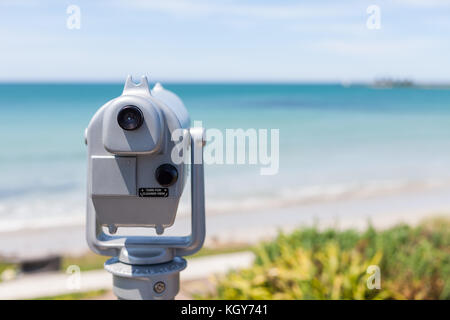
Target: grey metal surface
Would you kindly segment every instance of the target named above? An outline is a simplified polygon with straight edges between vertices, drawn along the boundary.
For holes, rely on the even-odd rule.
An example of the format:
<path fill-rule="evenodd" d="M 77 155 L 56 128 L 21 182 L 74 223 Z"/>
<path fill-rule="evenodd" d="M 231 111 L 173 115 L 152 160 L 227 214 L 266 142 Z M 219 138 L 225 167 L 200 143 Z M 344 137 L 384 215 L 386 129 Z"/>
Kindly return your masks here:
<path fill-rule="evenodd" d="M 185 259 L 177 257 L 170 261 L 165 263 L 150 265 L 135 265 L 125 264 L 116 257 L 108 260 L 105 264 L 105 269 L 109 272 L 113 274 L 113 290 L 118 298 L 126 300 L 167 300 L 174 299 L 179 290 L 179 273 L 186 268 L 187 263 Z"/>
<path fill-rule="evenodd" d="M 92 119 L 85 133 L 88 152 L 87 221 L 86 228 L 88 245 L 95 252 L 103 255 L 116 256 L 104 266 L 114 276 L 114 291 L 120 299 L 172 299 L 178 291 L 179 272 L 185 268 L 185 260 L 177 256 L 193 254 L 202 247 L 205 236 L 205 217 L 203 156 L 204 132 L 202 128 L 189 128 L 189 116 L 180 99 L 174 94 L 157 85 L 151 93 L 148 87 L 147 79 L 143 77 L 141 83 L 136 85 L 129 76 L 126 83 L 122 96 L 112 100 L 99 109 Z M 176 146 L 171 134 L 179 129 L 187 137 L 191 152 L 191 234 L 187 236 L 160 236 L 166 228 L 174 223 L 179 201 L 186 181 L 187 164 L 173 161 L 172 152 Z M 178 178 L 174 184 L 168 186 L 162 197 L 143 197 L 138 190 L 161 187 L 155 177 L 155 171 L 161 164 L 170 164 L 178 170 Z M 117 122 L 117 116 L 120 110 L 127 105 L 137 106 L 144 115 L 143 125 L 134 131 L 129 132 L 122 129 Z M 107 226 L 112 234 L 120 227 L 154 227 L 158 236 L 117 236 L 107 233 L 102 228 Z"/>
<path fill-rule="evenodd" d="M 121 196 L 136 196 L 136 158 L 132 157 L 108 156 L 99 156 L 101 157 L 92 156 L 92 196 L 112 196 L 116 195 Z"/>
<path fill-rule="evenodd" d="M 200 164 L 193 164 L 191 177 L 192 199 L 191 208 L 192 212 L 191 235 L 183 237 L 141 237 L 137 236 L 123 237 L 110 235 L 103 232 L 102 227 L 116 221 L 125 226 L 133 226 L 120 220 L 126 217 L 128 221 L 138 222 L 134 226 L 153 226 L 160 229 L 170 226 L 175 218 L 176 210 L 184 181 L 178 181 L 173 198 L 164 200 L 156 198 L 143 199 L 136 197 L 109 198 L 108 205 L 103 209 L 111 219 L 100 221 L 99 216 L 106 217 L 96 211 L 92 194 L 92 156 L 111 156 L 112 154 L 105 150 L 102 140 L 102 127 L 103 119 L 102 114 L 110 103 L 106 103 L 93 117 L 86 133 L 89 159 L 88 166 L 87 229 L 87 241 L 91 249 L 97 253 L 111 256 L 118 255 L 126 243 L 132 245 L 150 247 L 162 247 L 181 248 L 178 254 L 188 254 L 194 252 L 200 248 L 205 236 L 203 166 L 202 162 L 203 128 L 191 128 L 189 132 L 191 137 L 191 150 L 192 162 Z M 137 176 L 138 184 L 142 176 L 152 176 L 143 172 L 138 168 L 148 166 L 150 172 L 156 162 L 154 157 L 159 155 L 149 155 L 147 161 L 141 161 L 142 155 L 137 158 L 138 172 Z M 155 104 L 166 110 L 164 114 L 170 117 L 174 115 L 167 111 L 170 107 L 154 99 Z M 142 82 L 138 89 L 131 91 L 135 93 L 149 94 L 142 87 Z M 184 165 L 180 165 L 180 180 L 185 176 Z M 166 152 L 158 156 L 170 161 L 170 154 Z M 179 121 L 171 121 L 172 125 L 187 122 L 186 118 Z M 125 92 L 129 89 L 131 83 L 127 82 Z M 148 221 L 141 221 L 143 216 Z"/>
<path fill-rule="evenodd" d="M 142 79 L 141 83 L 136 86 L 129 77 L 122 95 L 101 107 L 93 117 L 86 131 L 86 137 L 88 152 L 88 200 L 87 207 L 88 215 L 96 218 L 95 224 L 102 226 L 128 227 L 153 227 L 160 233 L 173 224 L 178 206 L 179 199 L 183 191 L 185 180 L 186 163 L 176 164 L 172 162 L 171 151 L 176 143 L 171 140 L 171 131 L 178 129 L 187 129 L 180 126 L 180 123 L 188 123 L 186 119 L 177 119 L 169 106 L 151 96 L 146 78 Z M 173 164 L 180 175 L 176 183 L 168 188 L 168 198 L 140 197 L 135 196 L 140 188 L 156 188 L 161 187 L 156 180 L 154 173 L 158 166 L 167 163 Z M 144 115 L 143 125 L 138 129 L 131 131 L 124 130 L 117 124 L 117 116 L 121 108 L 127 105 L 136 105 Z M 184 108 L 180 100 L 177 109 Z M 106 235 L 99 234 L 98 238 L 106 238 Z M 110 159 L 115 159 L 116 164 Z"/>
<path fill-rule="evenodd" d="M 157 153 L 160 149 L 163 140 L 164 116 L 154 100 L 146 96 L 132 96 L 127 93 L 109 102 L 108 107 L 103 110 L 103 128 L 102 137 L 104 148 L 109 152 L 113 154 L 129 155 Z M 128 105 L 138 106 L 144 116 L 144 121 L 141 127 L 136 130 L 130 131 L 123 130 L 117 123 L 117 115 L 121 108 Z"/>

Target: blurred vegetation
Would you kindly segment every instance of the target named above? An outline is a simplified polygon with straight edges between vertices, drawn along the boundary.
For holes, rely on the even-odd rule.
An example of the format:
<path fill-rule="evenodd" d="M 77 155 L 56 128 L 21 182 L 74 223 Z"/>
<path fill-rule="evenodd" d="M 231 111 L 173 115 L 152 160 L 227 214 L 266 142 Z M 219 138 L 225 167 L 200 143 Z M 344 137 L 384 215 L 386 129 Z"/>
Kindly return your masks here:
<path fill-rule="evenodd" d="M 89 271 L 94 270 L 103 269 L 105 261 L 109 258 L 105 256 L 98 255 L 92 252 L 89 252 L 81 256 L 71 256 L 63 257 L 61 265 L 61 271 L 65 272 L 69 266 L 73 265 L 77 265 L 81 271 Z"/>
<path fill-rule="evenodd" d="M 248 251 L 252 250 L 252 247 L 248 244 L 245 243 L 241 244 L 237 243 L 235 244 L 227 244 L 210 248 L 211 247 L 204 247 L 196 253 L 194 255 L 185 257 L 187 259 L 194 259 L 192 258 L 211 256 L 221 254 L 225 254 L 241 252 Z"/>
<path fill-rule="evenodd" d="M 109 258 L 89 252 L 80 256 L 67 256 L 62 258 L 61 267 L 60 271 L 65 272 L 70 265 L 77 265 L 81 271 L 87 271 L 103 269 L 104 263 Z M 251 247 L 247 244 L 235 244 L 231 245 L 226 245 L 218 246 L 213 248 L 205 247 L 195 254 L 186 258 L 190 259 L 194 259 L 198 257 L 202 257 L 220 254 L 239 252 L 251 250 Z M 13 279 L 20 271 L 20 267 L 18 264 L 6 263 L 2 263 L 0 260 L 0 282 L 4 281 L 3 277 L 5 270 Z"/>
<path fill-rule="evenodd" d="M 320 231 L 316 228 L 301 229 L 289 235 L 281 234 L 272 242 L 264 243 L 255 249 L 256 259 L 252 268 L 231 272 L 225 276 L 217 279 L 217 288 L 215 294 L 201 298 L 228 299 L 450 299 L 450 221 L 445 219 L 434 219 L 423 223 L 416 227 L 401 225 L 386 230 L 378 231 L 370 226 L 365 232 L 328 230 Z M 367 283 L 372 274 L 366 269 L 371 265 L 379 266 L 381 273 L 381 289 L 369 289 Z"/>
<path fill-rule="evenodd" d="M 31 300 L 78 300 L 97 299 L 101 296 L 106 294 L 109 291 L 105 290 L 96 290 L 92 291 L 84 292 L 79 292 L 68 294 L 49 297 L 45 297 L 33 299 Z"/>
<path fill-rule="evenodd" d="M 0 274 L 4 271 L 10 269 L 15 269 L 16 267 L 16 265 L 14 264 L 4 263 L 0 263 Z"/>
<path fill-rule="evenodd" d="M 110 258 L 104 256 L 98 255 L 90 252 L 80 256 L 76 257 L 72 256 L 64 257 L 62 261 L 61 271 L 65 271 L 71 265 L 75 265 L 79 266 L 81 271 L 87 271 L 94 270 L 103 269 L 105 261 Z M 251 247 L 247 244 L 235 244 L 235 245 L 212 248 L 205 247 L 195 254 L 186 258 L 189 259 L 194 259 L 198 257 L 202 257 L 220 254 L 231 253 L 251 250 Z"/>
<path fill-rule="evenodd" d="M 0 283 L 11 278 L 14 278 L 17 272 L 18 267 L 16 266 L 18 265 L 7 263 L 0 263 Z"/>

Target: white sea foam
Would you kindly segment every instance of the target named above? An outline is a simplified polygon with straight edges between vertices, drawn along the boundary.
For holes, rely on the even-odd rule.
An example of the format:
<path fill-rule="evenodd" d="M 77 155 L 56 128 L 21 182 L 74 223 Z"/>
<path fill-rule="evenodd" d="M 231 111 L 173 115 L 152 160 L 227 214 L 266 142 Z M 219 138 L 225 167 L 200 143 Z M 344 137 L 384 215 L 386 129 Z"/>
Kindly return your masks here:
<path fill-rule="evenodd" d="M 276 209 L 299 206 L 308 204 L 379 197 L 382 199 L 387 196 L 430 191 L 450 187 L 450 180 L 403 181 L 393 180 L 384 180 L 358 183 L 306 186 L 294 188 L 279 189 L 273 193 L 267 192 L 263 194 L 230 198 L 224 198 L 207 197 L 206 207 L 208 215 L 223 215 L 228 213 L 247 212 L 269 209 Z M 0 232 L 18 230 L 60 226 L 65 225 L 80 225 L 84 223 L 85 215 L 85 200 L 81 191 L 54 197 L 43 196 L 30 199 L 11 198 L 0 202 Z M 180 204 L 178 216 L 186 216 L 191 211 L 187 196 Z"/>
<path fill-rule="evenodd" d="M 365 183 L 357 183 L 326 185 L 305 186 L 303 187 L 282 189 L 270 194 L 240 198 L 215 200 L 211 199 L 207 200 L 206 206 L 208 215 L 232 213 L 238 211 L 244 212 L 265 209 L 273 209 L 289 207 L 314 203 L 323 203 L 335 201 L 381 197 L 408 193 L 421 192 L 447 187 L 450 187 L 450 180 L 405 181 L 391 180 L 385 180 L 381 181 L 372 181 Z M 187 214 L 189 211 L 187 206 L 180 206 L 180 214 Z"/>
<path fill-rule="evenodd" d="M 35 196 L 30 198 L 22 197 L 18 197 L 3 199 L 0 203 L 0 232 L 7 231 L 48 227 L 66 225 L 71 225 L 82 224 L 84 219 L 85 203 L 84 198 L 77 193 L 71 193 L 67 194 L 63 194 L 57 197 L 51 197 L 43 195 L 40 197 Z"/>

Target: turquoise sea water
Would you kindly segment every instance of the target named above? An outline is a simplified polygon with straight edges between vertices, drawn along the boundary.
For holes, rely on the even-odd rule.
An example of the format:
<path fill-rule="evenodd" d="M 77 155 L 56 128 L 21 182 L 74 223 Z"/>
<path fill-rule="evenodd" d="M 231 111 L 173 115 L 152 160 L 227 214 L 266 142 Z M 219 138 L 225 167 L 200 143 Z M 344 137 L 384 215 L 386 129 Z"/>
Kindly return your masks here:
<path fill-rule="evenodd" d="M 377 194 L 427 188 L 433 185 L 450 183 L 450 90 L 413 88 L 377 89 L 364 86 L 343 87 L 339 85 L 163 84 L 182 98 L 193 120 L 201 120 L 206 128 L 280 129 L 280 166 L 278 175 L 262 176 L 258 165 L 211 165 L 206 168 L 207 204 L 208 212 L 218 214 L 241 207 L 249 208 L 267 205 L 275 207 L 363 194 Z M 1 84 L 0 92 L 0 230 L 53 222 L 78 221 L 83 219 L 85 201 L 86 151 L 83 138 L 84 129 L 99 106 L 122 93 L 122 84 Z"/>

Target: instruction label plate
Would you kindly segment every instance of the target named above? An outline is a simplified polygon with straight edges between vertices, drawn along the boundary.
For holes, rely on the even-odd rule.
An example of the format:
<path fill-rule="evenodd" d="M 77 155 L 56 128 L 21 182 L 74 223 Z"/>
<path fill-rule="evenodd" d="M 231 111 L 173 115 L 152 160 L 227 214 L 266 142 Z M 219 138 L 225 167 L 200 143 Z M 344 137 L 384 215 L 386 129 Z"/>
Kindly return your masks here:
<path fill-rule="evenodd" d="M 167 188 L 139 188 L 139 197 L 168 197 L 169 195 L 169 189 Z"/>

